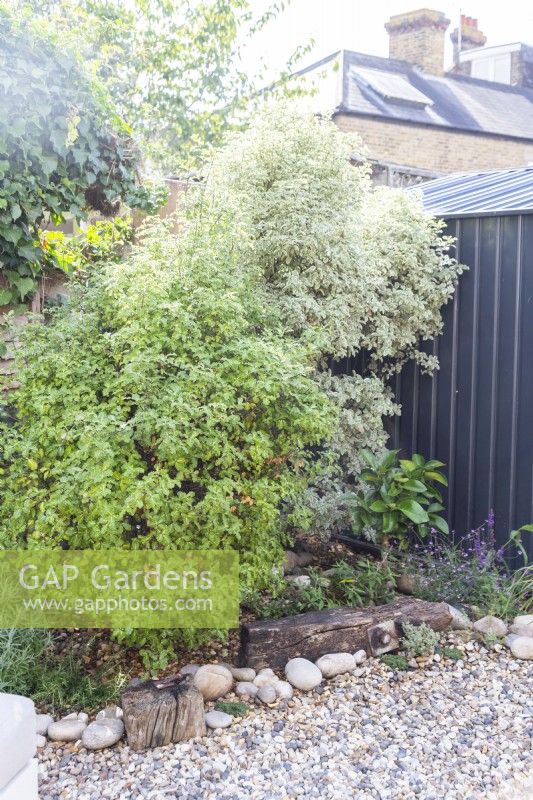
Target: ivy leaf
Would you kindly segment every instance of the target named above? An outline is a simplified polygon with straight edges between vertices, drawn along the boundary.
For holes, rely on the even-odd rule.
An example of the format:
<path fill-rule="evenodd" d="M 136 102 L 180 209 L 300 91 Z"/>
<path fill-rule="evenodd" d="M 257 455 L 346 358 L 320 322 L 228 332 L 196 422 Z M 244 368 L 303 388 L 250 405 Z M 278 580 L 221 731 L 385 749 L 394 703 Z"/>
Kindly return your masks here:
<path fill-rule="evenodd" d="M 20 217 L 22 213 L 22 209 L 18 203 L 16 203 L 11 206 L 11 214 L 13 221 L 15 221 Z"/>

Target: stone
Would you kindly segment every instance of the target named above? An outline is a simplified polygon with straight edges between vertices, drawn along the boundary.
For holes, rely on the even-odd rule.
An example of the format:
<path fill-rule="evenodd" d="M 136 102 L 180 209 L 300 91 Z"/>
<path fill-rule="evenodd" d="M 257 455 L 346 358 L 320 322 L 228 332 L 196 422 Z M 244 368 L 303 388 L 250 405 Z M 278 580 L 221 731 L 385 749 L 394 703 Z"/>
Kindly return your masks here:
<path fill-rule="evenodd" d="M 513 623 L 517 625 L 533 625 L 533 614 L 528 614 L 526 615 L 519 615 L 514 618 Z"/>
<path fill-rule="evenodd" d="M 227 713 L 215 710 L 205 713 L 205 722 L 208 728 L 215 729 L 227 728 L 231 726 L 233 722 L 233 717 Z"/>
<path fill-rule="evenodd" d="M 287 574 L 298 568 L 309 566 L 315 560 L 312 553 L 304 551 L 297 553 L 293 551 L 286 551 L 285 556 L 285 560 L 283 566 L 283 573 Z"/>
<path fill-rule="evenodd" d="M 54 722 L 53 716 L 46 714 L 36 714 L 36 734 L 42 736 L 46 736 L 50 724 Z"/>
<path fill-rule="evenodd" d="M 190 663 L 182 667 L 179 671 L 179 675 L 194 675 L 200 668 L 200 664 Z"/>
<path fill-rule="evenodd" d="M 77 716 L 78 719 L 86 724 L 88 724 L 89 720 L 89 715 L 85 712 L 79 712 Z"/>
<path fill-rule="evenodd" d="M 271 704 L 275 702 L 277 698 L 277 693 L 274 685 L 270 684 L 267 684 L 259 688 L 256 696 L 258 700 L 267 705 Z"/>
<path fill-rule="evenodd" d="M 47 742 L 46 736 L 38 734 L 37 733 L 36 740 L 36 746 L 39 750 L 40 749 L 46 746 Z"/>
<path fill-rule="evenodd" d="M 215 700 L 222 697 L 230 691 L 233 685 L 233 677 L 229 669 L 221 665 L 215 664 L 209 664 L 200 667 L 195 673 L 193 677 L 193 685 L 199 689 L 205 700 Z"/>
<path fill-rule="evenodd" d="M 507 631 L 507 626 L 504 621 L 494 616 L 489 615 L 480 619 L 474 623 L 473 628 L 478 632 L 484 635 L 492 635 L 498 637 L 502 637 L 506 635 Z"/>
<path fill-rule="evenodd" d="M 279 699 L 286 700 L 291 700 L 294 695 L 294 691 L 292 685 L 287 681 L 278 680 L 275 684 L 272 684 L 275 690 L 276 694 Z"/>
<path fill-rule="evenodd" d="M 512 655 L 519 660 L 533 660 L 533 637 L 516 635 L 511 634 L 506 637 L 505 642 L 511 651 Z"/>
<path fill-rule="evenodd" d="M 123 718 L 123 711 L 119 706 L 113 705 L 107 707 L 99 712 L 96 717 L 97 720 L 108 718 Z"/>
<path fill-rule="evenodd" d="M 319 668 L 309 660 L 297 657 L 288 661 L 285 667 L 285 673 L 287 680 L 293 687 L 304 691 L 308 691 L 313 689 L 320 685 L 323 676 Z"/>
<path fill-rule="evenodd" d="M 244 668 L 232 667 L 230 670 L 235 681 L 240 682 L 253 682 L 256 676 L 256 671 L 251 668 Z"/>
<path fill-rule="evenodd" d="M 360 665 L 361 664 L 367 659 L 367 655 L 365 650 L 361 649 L 357 651 L 353 654 L 353 655 L 356 665 Z"/>
<path fill-rule="evenodd" d="M 338 675 L 350 672 L 357 666 L 354 656 L 349 653 L 334 653 L 327 654 L 319 658 L 315 663 L 324 678 L 331 678 Z"/>
<path fill-rule="evenodd" d="M 295 586 L 311 586 L 311 580 L 310 576 L 306 575 L 289 575 L 286 580 Z"/>
<path fill-rule="evenodd" d="M 509 633 L 519 636 L 529 637 L 533 637 L 533 625 L 529 624 L 521 624 L 513 623 L 509 629 Z"/>
<path fill-rule="evenodd" d="M 449 627 L 453 630 L 468 630 L 473 628 L 473 624 L 466 614 L 452 605 L 448 605 L 448 609 L 452 617 L 452 619 Z"/>
<path fill-rule="evenodd" d="M 105 717 L 96 720 L 88 725 L 82 735 L 82 745 L 89 750 L 99 750 L 113 746 L 123 737 L 125 728 L 122 719 L 110 717 Z"/>
<path fill-rule="evenodd" d="M 403 594 L 408 595 L 413 595 L 415 589 L 415 585 L 416 581 L 414 575 L 406 573 L 404 573 L 397 576 L 396 581 L 396 586 L 398 591 Z"/>
<path fill-rule="evenodd" d="M 242 697 L 248 697 L 253 698 L 257 695 L 259 688 L 254 683 L 250 682 L 239 682 L 236 686 L 235 691 L 236 695 Z"/>
<path fill-rule="evenodd" d="M 278 679 L 272 669 L 268 668 L 264 668 L 259 671 L 253 681 L 254 684 L 259 688 L 268 684 L 275 683 Z"/>
<path fill-rule="evenodd" d="M 56 722 L 53 722 L 49 725 L 47 733 L 49 739 L 53 741 L 71 742 L 79 740 L 87 726 L 85 722 L 69 715 L 69 718 L 64 718 Z"/>

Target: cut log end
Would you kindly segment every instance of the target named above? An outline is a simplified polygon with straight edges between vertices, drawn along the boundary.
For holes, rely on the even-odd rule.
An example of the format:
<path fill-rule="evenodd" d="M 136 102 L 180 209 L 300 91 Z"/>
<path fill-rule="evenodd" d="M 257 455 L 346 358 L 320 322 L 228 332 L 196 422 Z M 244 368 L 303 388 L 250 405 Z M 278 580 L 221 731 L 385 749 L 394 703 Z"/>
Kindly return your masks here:
<path fill-rule="evenodd" d="M 193 684 L 190 676 L 179 677 L 163 682 L 147 681 L 128 688 L 122 693 L 122 704 L 125 728 L 129 746 L 135 751 L 140 751 L 182 741 L 206 734 L 203 696 Z"/>

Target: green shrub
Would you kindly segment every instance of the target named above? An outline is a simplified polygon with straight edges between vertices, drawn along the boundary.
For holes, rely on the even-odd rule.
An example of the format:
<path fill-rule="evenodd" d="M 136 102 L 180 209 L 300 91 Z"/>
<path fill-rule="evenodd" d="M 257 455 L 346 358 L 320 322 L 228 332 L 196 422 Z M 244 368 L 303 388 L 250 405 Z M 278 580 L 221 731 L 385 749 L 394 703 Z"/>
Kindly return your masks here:
<path fill-rule="evenodd" d="M 245 703 L 237 701 L 230 702 L 228 701 L 220 701 L 215 704 L 215 710 L 223 712 L 235 717 L 239 717 L 244 716 L 248 713 L 249 707 Z"/>
<path fill-rule="evenodd" d="M 401 549 L 408 548 L 409 534 L 414 532 L 421 538 L 427 537 L 431 527 L 448 534 L 448 524 L 440 514 L 444 509 L 441 495 L 434 483 L 447 484 L 447 480 L 440 470 L 444 463 L 434 460 L 427 461 L 417 453 L 410 459 L 398 460 L 398 450 L 393 450 L 379 458 L 367 450 L 362 453 L 367 465 L 360 474 L 360 478 L 367 487 L 360 490 L 353 496 L 353 514 L 355 530 L 370 539 L 386 545 L 391 538 L 398 540 Z"/>
<path fill-rule="evenodd" d="M 439 635 L 424 622 L 418 625 L 407 622 L 402 623 L 403 630 L 402 647 L 408 658 L 428 656 L 433 654 L 439 641 Z"/>
<path fill-rule="evenodd" d="M 327 574 L 332 585 L 331 591 L 338 599 L 340 605 L 365 607 L 371 605 L 378 605 L 390 602 L 395 598 L 394 585 L 394 572 L 388 560 L 377 560 L 366 558 L 361 558 L 352 566 L 343 561 L 338 562 Z"/>
<path fill-rule="evenodd" d="M 385 654 L 381 656 L 380 661 L 390 668 L 397 671 L 409 671 L 410 669 L 408 662 L 405 656 L 397 654 Z"/>
<path fill-rule="evenodd" d="M 323 393 L 309 377 L 311 353 L 300 344 L 285 339 L 275 331 L 267 309 L 244 280 L 237 280 L 208 238 L 179 240 L 157 225 L 147 230 L 143 244 L 133 249 L 125 261 L 96 269 L 86 285 L 79 285 L 68 307 L 51 310 L 49 324 L 26 326 L 16 360 L 20 387 L 9 397 L 17 414 L 15 425 L 0 424 L 0 500 L 2 504 L 0 548 L 16 547 L 237 549 L 240 553 L 242 586 L 265 586 L 270 582 L 272 567 L 282 561 L 285 530 L 290 518 L 290 504 L 301 494 L 316 467 L 311 448 L 321 442 L 331 428 L 333 413 Z"/>
<path fill-rule="evenodd" d="M 458 661 L 464 659 L 465 655 L 462 651 L 457 648 L 451 647 L 441 647 L 436 649 L 436 651 L 446 658 L 454 661 Z"/>
<path fill-rule="evenodd" d="M 308 569 L 309 584 L 297 584 L 284 580 L 278 580 L 271 589 L 270 596 L 266 597 L 259 592 L 248 592 L 244 599 L 246 607 L 260 618 L 279 618 L 306 612 L 342 606 L 364 607 L 387 603 L 394 599 L 394 573 L 388 562 L 361 558 L 352 566 L 344 561 L 337 562 L 324 576 L 316 570 Z"/>
<path fill-rule="evenodd" d="M 237 248 L 239 268 L 250 272 L 279 312 L 283 328 L 297 339 L 305 339 L 312 333 L 319 335 L 320 351 L 316 360 L 316 378 L 338 408 L 338 422 L 328 441 L 332 468 L 315 481 L 304 503 L 314 514 L 314 529 L 322 533 L 351 526 L 350 500 L 360 472 L 362 449 L 380 452 L 388 441 L 382 418 L 399 413 L 390 388 L 390 377 L 410 358 L 431 372 L 438 362 L 423 352 L 422 343 L 435 337 L 442 329 L 441 308 L 452 296 L 461 269 L 449 253 L 451 238 L 442 236 L 443 224 L 425 212 L 419 199 L 400 190 L 371 187 L 367 166 L 353 166 L 353 154 L 365 152 L 358 138 L 341 133 L 333 122 L 284 105 L 265 108 L 243 135 L 236 135 L 215 159 L 194 222 L 212 227 L 224 218 L 234 231 L 220 245 L 232 254 Z M 351 374 L 339 374 L 349 358 L 364 354 L 365 367 Z"/>
<path fill-rule="evenodd" d="M 80 663 L 79 658 L 72 653 L 60 656 L 54 651 L 52 635 L 44 631 L 0 629 L 0 691 L 29 696 L 37 703 L 60 712 L 74 709 L 88 711 L 99 709 L 111 700 L 116 700 L 127 679 L 113 661 L 109 661 L 105 666 L 93 674 L 86 671 Z"/>
<path fill-rule="evenodd" d="M 28 695 L 33 688 L 36 665 L 41 664 L 51 651 L 52 640 L 48 632 L 41 630 L 0 629 L 0 692 L 7 692 L 15 694 Z"/>

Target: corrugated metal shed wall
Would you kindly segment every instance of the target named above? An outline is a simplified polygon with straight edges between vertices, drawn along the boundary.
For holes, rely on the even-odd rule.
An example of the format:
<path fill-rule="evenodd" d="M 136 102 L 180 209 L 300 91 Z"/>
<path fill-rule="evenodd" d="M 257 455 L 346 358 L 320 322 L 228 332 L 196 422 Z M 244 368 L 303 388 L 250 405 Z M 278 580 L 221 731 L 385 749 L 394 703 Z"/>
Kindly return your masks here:
<path fill-rule="evenodd" d="M 458 536 L 482 523 L 492 507 L 495 511 L 497 539 L 502 544 L 511 529 L 533 521 L 533 214 L 456 219 L 448 221 L 448 232 L 457 237 L 457 258 L 471 269 L 461 277 L 455 300 L 444 309 L 445 333 L 428 349 L 439 356 L 440 370 L 432 377 L 424 376 L 412 363 L 398 376 L 395 389 L 403 411 L 392 427 L 391 445 L 408 454 L 417 452 L 446 461 L 449 478 L 449 489 L 447 495 L 448 521 Z M 529 552 L 533 558 L 533 536 L 526 534 Z"/>

